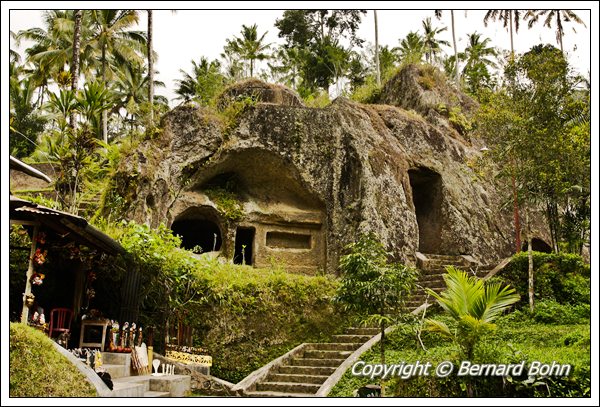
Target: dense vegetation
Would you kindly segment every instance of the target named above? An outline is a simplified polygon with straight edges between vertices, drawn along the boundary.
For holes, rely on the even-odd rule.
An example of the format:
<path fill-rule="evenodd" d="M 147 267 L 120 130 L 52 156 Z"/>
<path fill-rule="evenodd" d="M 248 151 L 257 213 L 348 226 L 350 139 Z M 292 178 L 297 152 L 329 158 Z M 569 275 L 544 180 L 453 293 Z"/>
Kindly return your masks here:
<path fill-rule="evenodd" d="M 10 323 L 10 347 L 9 389 L 10 397 L 90 397 L 96 395 L 96 391 L 83 375 L 73 364 L 56 350 L 48 337 L 40 331 L 21 324 Z"/>
<path fill-rule="evenodd" d="M 473 393 L 477 397 L 589 397 L 591 384 L 590 367 L 590 337 L 589 318 L 581 317 L 576 320 L 549 325 L 537 321 L 522 314 L 516 316 L 510 314 L 497 320 L 497 329 L 485 337 L 475 355 L 474 363 L 519 363 L 524 360 L 528 366 L 532 361 L 548 363 L 572 364 L 571 374 L 566 377 L 537 377 L 530 381 L 527 375 L 516 377 L 480 377 L 473 381 Z M 454 363 L 454 373 L 461 361 L 457 345 L 439 340 L 439 336 L 424 332 L 421 336 L 425 350 L 417 342 L 414 325 L 401 325 L 396 331 L 388 336 L 387 364 L 400 363 L 431 362 L 434 368 L 441 362 L 448 361 Z M 467 389 L 465 382 L 456 377 L 455 373 L 444 379 L 433 376 L 418 376 L 406 379 L 395 377 L 386 382 L 387 396 L 406 397 L 467 397 Z M 349 369 L 331 392 L 330 397 L 348 397 L 353 395 L 354 390 L 369 383 L 378 383 L 378 377 L 374 380 L 354 376 Z M 379 363 L 378 349 L 374 348 L 362 356 L 360 360 L 370 363 Z"/>
<path fill-rule="evenodd" d="M 448 289 L 437 298 L 442 308 L 436 306 L 429 310 L 427 320 L 417 318 L 401 325 L 389 336 L 385 358 L 388 364 L 431 362 L 433 366 L 430 376 L 393 377 L 386 381 L 386 395 L 404 397 L 589 397 L 591 384 L 590 295 L 589 266 L 583 264 L 579 255 L 535 253 L 536 299 L 535 312 L 530 312 L 526 301 L 515 304 L 517 309 L 498 317 L 509 302 L 483 291 L 484 283 L 470 276 L 470 282 L 460 278 L 460 273 L 450 269 L 447 281 Z M 456 375 L 459 365 L 465 360 L 481 364 L 519 363 L 524 361 L 527 367 L 536 361 L 547 364 L 571 364 L 571 372 L 565 376 L 527 375 L 528 367 L 520 375 L 461 377 Z M 515 255 L 504 272 L 487 284 L 499 288 L 510 282 L 516 286 L 523 297 L 527 294 L 527 254 Z M 355 390 L 364 385 L 378 382 L 379 378 L 372 379 L 355 376 L 348 370 L 329 396 L 351 396 Z M 454 366 L 452 374 L 447 377 L 436 377 L 434 371 L 438 364 L 449 360 Z M 367 363 L 380 363 L 380 356 L 376 346 L 360 358 Z M 506 304 L 501 308 L 491 304 L 479 307 L 474 283 L 478 284 L 483 300 Z M 495 308 L 497 320 L 484 316 Z M 477 309 L 484 311 L 479 317 Z M 444 342 L 443 336 L 452 340 Z"/>
<path fill-rule="evenodd" d="M 155 350 L 162 351 L 166 324 L 175 325 L 182 322 L 194 330 L 194 345 L 205 348 L 213 357 L 212 373 L 216 376 L 235 383 L 254 370 L 303 342 L 322 340 L 343 329 L 348 317 L 337 310 L 332 301 L 338 282 L 331 276 L 309 276 L 288 274 L 278 263 L 266 269 L 255 269 L 249 266 L 234 265 L 214 258 L 198 256 L 180 248 L 180 239 L 163 226 L 154 230 L 130 221 L 116 224 L 102 223 L 102 227 L 123 245 L 128 253 L 124 258 L 106 265 L 103 273 L 116 281 L 122 277 L 125 270 L 132 267 L 141 275 L 143 288 L 140 293 L 139 321 L 142 325 L 155 327 Z"/>
<path fill-rule="evenodd" d="M 332 278 L 289 275 L 277 265 L 261 270 L 229 265 L 179 249 L 180 242 L 164 225 L 156 230 L 119 219 L 120 210 L 128 205 L 134 184 L 114 177 L 120 161 L 135 151 L 143 140 L 161 137 L 160 116 L 169 110 L 168 101 L 153 91 L 165 85 L 154 79 L 151 23 L 147 33 L 133 29 L 145 12 L 133 10 L 56 10 L 44 12 L 44 26 L 10 34 L 18 41 L 33 41 L 23 56 L 10 51 L 10 153 L 31 162 L 50 162 L 56 170 L 54 191 L 20 192 L 42 204 L 92 217 L 95 224 L 124 245 L 128 255 L 103 266 L 105 275 L 117 280 L 132 266 L 144 281 L 139 320 L 144 326 L 155 325 L 158 351 L 166 323 L 184 321 L 195 329 L 194 343 L 207 349 L 214 357 L 213 374 L 233 382 L 301 342 L 321 339 L 343 328 L 346 318 L 330 302 L 340 283 Z M 522 55 L 500 51 L 489 38 L 471 32 L 466 47 L 447 56 L 442 49 L 451 44 L 441 36 L 454 34 L 453 11 L 450 29 L 427 17 L 422 23 L 422 32 L 411 32 L 398 40 L 398 47 L 374 47 L 356 35 L 365 10 L 288 10 L 274 23 L 285 42 L 278 46 L 265 43 L 265 34 L 255 25 L 244 26 L 224 44 L 222 58 L 211 61 L 201 55 L 189 73 L 182 70 L 175 92 L 180 102 L 210 109 L 228 131 L 247 101 L 220 112 L 217 101 L 225 88 L 239 80 L 256 77 L 290 87 L 298 92 L 308 106 L 322 107 L 329 103 L 329 87 L 337 86 L 337 93 L 365 103 L 374 102 L 386 81 L 408 64 L 422 64 L 430 74 L 419 79 L 424 90 L 432 90 L 437 79 L 447 80 L 479 101 L 479 110 L 473 118 L 440 105 L 452 125 L 466 140 L 490 146 L 473 166 L 481 177 L 495 178 L 524 227 L 514 224 L 517 238 L 532 239 L 534 210 L 544 210 L 554 252 L 582 253 L 590 238 L 591 201 L 590 82 L 570 67 L 562 48 L 563 22 L 582 23 L 570 10 L 490 10 L 486 21 L 536 24 L 542 18 L 556 23 L 558 48 L 538 44 Z M 515 395 L 587 395 L 589 391 L 589 269 L 578 256 L 534 254 L 536 304 L 534 313 L 521 309 L 499 319 L 496 330 L 476 347 L 474 357 L 481 361 L 555 360 L 574 364 L 575 374 L 565 380 L 543 379 L 544 386 L 516 377 L 513 382 L 491 381 L 473 382 L 474 395 L 502 395 L 502 387 Z M 458 347 L 442 342 L 432 333 L 422 333 L 426 351 L 418 348 L 412 326 L 404 325 L 394 336 L 385 360 L 458 360 Z M 402 396 L 464 395 L 468 386 L 456 380 L 419 379 L 390 381 L 391 394 Z M 41 371 L 29 358 L 25 367 L 12 357 L 22 350 L 12 341 L 24 328 L 11 327 L 11 396 L 14 381 L 23 387 Z M 527 297 L 527 257 L 520 254 L 496 280 L 511 284 L 521 296 L 520 308 Z M 346 395 L 362 381 L 346 376 L 333 394 Z M 28 253 L 11 251 L 11 270 L 22 269 Z M 19 301 L 23 281 L 11 279 L 11 301 Z M 15 395 L 31 394 L 15 384 Z M 261 69 L 257 61 L 266 61 L 268 69 Z M 99 217 L 112 212 L 109 221 Z M 372 351 L 365 360 L 376 360 Z M 434 15 L 446 19 L 439 9 Z M 235 207 L 226 213 L 236 216 Z"/>

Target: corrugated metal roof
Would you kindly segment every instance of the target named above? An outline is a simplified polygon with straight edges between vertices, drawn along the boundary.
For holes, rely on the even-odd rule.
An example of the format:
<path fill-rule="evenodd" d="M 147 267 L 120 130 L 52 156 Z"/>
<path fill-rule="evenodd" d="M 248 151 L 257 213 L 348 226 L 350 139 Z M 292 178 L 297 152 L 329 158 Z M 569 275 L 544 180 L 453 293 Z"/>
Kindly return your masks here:
<path fill-rule="evenodd" d="M 82 217 L 40 205 L 34 203 L 11 195 L 10 198 L 10 219 L 29 220 L 37 221 L 41 223 L 46 227 L 59 231 L 64 228 L 59 225 L 64 225 L 67 229 L 75 235 L 75 239 L 82 241 L 87 245 L 91 245 L 104 251 L 113 254 L 126 252 L 119 243 L 90 224 Z M 56 219 L 61 223 L 57 226 Z"/>

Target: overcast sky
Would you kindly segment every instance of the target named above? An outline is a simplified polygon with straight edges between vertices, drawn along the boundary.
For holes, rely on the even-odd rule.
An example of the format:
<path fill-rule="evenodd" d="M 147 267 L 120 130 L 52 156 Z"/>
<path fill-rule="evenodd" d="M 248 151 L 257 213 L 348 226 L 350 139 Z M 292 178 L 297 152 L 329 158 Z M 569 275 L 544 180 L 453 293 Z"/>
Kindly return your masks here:
<path fill-rule="evenodd" d="M 174 97 L 175 80 L 181 77 L 180 69 L 190 72 L 192 59 L 197 61 L 202 56 L 212 59 L 218 58 L 227 39 L 239 34 L 242 25 L 258 24 L 259 34 L 268 31 L 266 42 L 275 44 L 282 42 L 274 25 L 276 19 L 282 16 L 283 10 L 171 10 L 180 7 L 189 7 L 189 3 L 154 3 L 142 3 L 157 9 L 169 7 L 169 10 L 158 10 L 154 12 L 154 48 L 159 57 L 155 66 L 159 73 L 157 79 L 166 83 L 166 88 L 157 89 L 157 93 L 167 96 L 171 101 Z M 404 38 L 409 31 L 422 31 L 421 23 L 424 18 L 433 16 L 433 7 L 443 8 L 444 4 L 438 5 L 432 2 L 423 3 L 432 9 L 426 10 L 390 10 L 385 8 L 402 4 L 397 2 L 389 3 L 380 2 L 378 14 L 380 45 L 399 46 L 399 39 Z M 510 49 L 509 33 L 500 24 L 492 22 L 486 28 L 483 23 L 484 10 L 456 10 L 455 14 L 458 48 L 461 52 L 467 44 L 467 35 L 476 31 L 492 39 L 492 45 L 504 49 Z M 564 48 L 572 65 L 585 76 L 590 69 L 590 10 L 577 10 L 578 14 L 587 26 L 567 23 L 565 27 Z M 539 25 L 529 30 L 524 22 L 515 38 L 515 52 L 524 52 L 540 42 L 556 45 L 555 31 Z M 41 10 L 10 10 L 10 30 L 16 32 L 20 30 L 37 26 L 42 27 Z M 373 13 L 371 9 L 363 18 L 358 35 L 368 42 L 374 42 L 374 30 Z M 444 12 L 441 22 L 433 18 L 434 26 L 447 26 L 448 30 L 439 36 L 451 43 L 450 22 L 450 12 Z M 139 2 L 99 3 L 94 4 L 99 8 L 120 7 L 139 7 Z M 285 6 L 286 3 L 238 3 L 237 7 L 260 7 Z M 289 8 L 317 8 L 317 4 L 306 2 L 287 3 Z M 47 3 L 32 3 L 37 7 L 42 4 L 52 8 L 69 8 L 73 4 Z M 147 23 L 146 11 L 141 11 L 138 29 L 145 30 Z M 198 3 L 206 7 L 232 7 L 230 3 L 204 3 Z M 513 3 L 501 2 L 487 2 L 490 7 L 508 7 Z M 27 7 L 30 3 L 20 2 L 10 8 Z M 328 7 L 352 7 L 353 3 L 344 3 Z M 365 7 L 368 3 L 357 3 L 354 7 Z M 577 4 L 569 1 L 568 6 L 574 9 Z M 445 49 L 447 54 L 452 54 L 452 47 Z M 470 4 L 456 3 L 456 5 L 465 7 Z M 513 7 L 524 7 L 524 3 Z"/>

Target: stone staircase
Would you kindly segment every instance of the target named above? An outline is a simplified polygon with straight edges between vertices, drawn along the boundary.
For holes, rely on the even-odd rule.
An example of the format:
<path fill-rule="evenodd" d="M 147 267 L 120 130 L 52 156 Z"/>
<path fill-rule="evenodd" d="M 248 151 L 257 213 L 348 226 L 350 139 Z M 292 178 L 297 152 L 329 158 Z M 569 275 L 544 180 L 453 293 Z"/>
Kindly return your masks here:
<path fill-rule="evenodd" d="M 251 385 L 247 390 L 243 391 L 243 396 L 256 397 L 314 397 L 321 386 L 350 355 L 375 335 L 380 332 L 378 328 L 348 328 L 344 334 L 333 336 L 333 342 L 327 343 L 309 343 L 305 344 L 289 358 L 282 361 L 282 363 L 273 365 L 264 377 Z"/>
<path fill-rule="evenodd" d="M 430 296 L 427 299 L 428 295 L 425 289 L 427 288 L 439 293 L 446 288 L 445 282 L 443 277 L 446 272 L 445 266 L 453 266 L 456 268 L 467 271 L 478 277 L 484 277 L 494 266 L 478 266 L 476 263 L 465 256 L 442 255 L 436 254 L 425 254 L 419 253 L 417 257 L 417 266 L 420 270 L 421 274 L 417 283 L 417 288 L 407 303 L 408 309 L 413 310 L 425 303 L 426 299 L 430 304 L 436 300 Z"/>
<path fill-rule="evenodd" d="M 102 356 L 103 362 L 102 366 L 111 376 L 113 383 L 112 397 L 182 397 L 189 394 L 191 386 L 191 377 L 187 375 L 166 375 L 162 376 L 142 375 L 134 375 L 134 371 L 131 367 L 131 354 L 125 353 L 118 353 L 102 352 Z"/>

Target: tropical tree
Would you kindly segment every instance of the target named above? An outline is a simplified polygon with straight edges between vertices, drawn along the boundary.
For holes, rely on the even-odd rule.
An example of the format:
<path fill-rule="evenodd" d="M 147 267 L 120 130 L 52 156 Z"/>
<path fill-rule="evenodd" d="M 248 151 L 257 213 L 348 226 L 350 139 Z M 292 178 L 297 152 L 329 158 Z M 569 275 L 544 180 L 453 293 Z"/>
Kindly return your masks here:
<path fill-rule="evenodd" d="M 422 59 L 425 52 L 425 45 L 421 36 L 416 32 L 410 31 L 404 39 L 400 40 L 400 46 L 393 49 L 397 54 L 400 61 L 404 64 L 419 63 Z"/>
<path fill-rule="evenodd" d="M 243 60 L 247 61 L 249 69 L 249 76 L 253 78 L 255 62 L 257 60 L 261 61 L 269 58 L 269 54 L 267 53 L 270 49 L 270 44 L 265 44 L 264 41 L 268 32 L 265 32 L 259 37 L 257 24 L 250 26 L 242 25 L 241 37 L 235 37 L 232 39 L 227 39 L 224 51 L 232 54 L 236 54 Z"/>
<path fill-rule="evenodd" d="M 44 129 L 46 120 L 35 108 L 32 101 L 35 91 L 35 86 L 32 79 L 21 79 L 17 77 L 11 77 L 9 84 L 10 119 L 9 144 L 10 154 L 18 158 L 28 156 L 35 148 L 38 137 Z"/>
<path fill-rule="evenodd" d="M 209 61 L 206 57 L 201 57 L 199 62 L 192 60 L 192 73 L 190 74 L 182 70 L 179 72 L 183 75 L 183 79 L 176 80 L 177 86 L 174 92 L 178 95 L 177 99 L 185 102 L 194 101 L 205 106 L 210 104 L 218 93 L 222 90 L 227 81 L 225 77 L 221 72 L 221 63 L 217 60 Z"/>
<path fill-rule="evenodd" d="M 510 35 L 510 42 L 511 58 L 514 57 L 514 49 L 513 32 L 518 33 L 519 26 L 521 19 L 523 11 L 521 10 L 516 10 L 510 9 L 508 10 L 488 10 L 484 17 L 484 25 L 487 27 L 489 20 L 502 22 L 504 28 L 508 28 Z"/>
<path fill-rule="evenodd" d="M 446 288 L 441 294 L 427 288 L 428 293 L 433 296 L 444 311 L 455 321 L 451 328 L 444 322 L 433 319 L 426 319 L 426 329 L 440 334 L 444 337 L 451 340 L 458 345 L 465 360 L 473 361 L 476 347 L 479 341 L 491 331 L 496 328 L 494 321 L 513 304 L 517 302 L 520 298 L 513 288 L 506 286 L 502 287 L 499 283 L 486 283 L 481 279 L 449 266 L 444 277 Z M 467 383 L 468 396 L 472 398 L 473 394 L 471 386 Z"/>
<path fill-rule="evenodd" d="M 378 30 L 378 26 L 377 11 L 373 9 L 374 17 L 375 39 L 375 58 L 376 76 L 376 80 L 377 86 L 381 86 L 381 73 L 379 59 L 379 51 Z"/>
<path fill-rule="evenodd" d="M 298 48 L 289 48 L 281 46 L 272 54 L 271 61 L 267 63 L 271 76 L 275 82 L 281 83 L 295 90 L 298 88 L 299 82 L 299 73 L 302 67 L 302 59 Z"/>
<path fill-rule="evenodd" d="M 455 27 L 454 10 L 450 10 L 451 20 L 451 30 L 453 43 L 454 57 L 454 65 L 455 82 L 458 86 L 459 84 L 460 75 L 459 70 L 459 60 L 457 46 L 456 42 Z M 436 18 L 441 19 L 442 15 L 442 10 L 435 10 L 435 14 Z"/>
<path fill-rule="evenodd" d="M 141 123 L 139 119 L 141 114 L 145 111 L 147 105 L 148 121 L 146 124 L 152 126 L 153 122 L 152 113 L 154 109 L 151 106 L 148 99 L 148 84 L 149 78 L 144 67 L 141 67 L 136 64 L 123 64 L 121 68 L 117 72 L 117 76 L 114 81 L 112 91 L 114 103 L 111 110 L 114 113 L 121 113 L 124 109 L 126 118 L 132 129 Z M 154 104 L 168 105 L 168 100 L 163 96 L 157 95 L 154 99 Z M 154 80 L 153 89 L 166 86 L 163 82 Z"/>
<path fill-rule="evenodd" d="M 83 12 L 82 10 L 75 10 L 74 15 L 74 21 L 73 48 L 70 77 L 71 75 L 71 94 L 75 94 L 78 86 L 79 72 L 79 57 L 81 41 L 81 31 Z M 75 127 L 75 111 L 74 109 L 70 111 L 69 120 L 70 127 L 74 129 Z"/>
<path fill-rule="evenodd" d="M 381 329 L 380 349 L 381 364 L 385 365 L 385 331 L 387 327 L 394 323 L 403 310 L 404 303 L 410 293 L 414 289 L 418 271 L 410 267 L 397 263 L 388 263 L 389 254 L 374 234 L 361 235 L 357 241 L 346 246 L 346 254 L 340 258 L 339 267 L 342 279 L 335 298 L 347 310 L 355 311 L 365 318 L 364 323 L 375 323 Z"/>
<path fill-rule="evenodd" d="M 109 80 L 114 80 L 119 62 L 125 61 L 143 64 L 143 56 L 146 51 L 146 37 L 143 32 L 128 30 L 133 26 L 137 24 L 139 20 L 138 12 L 134 10 L 103 10 L 91 10 L 92 36 L 89 44 L 99 50 L 99 60 L 100 64 L 99 75 L 106 89 Z M 108 111 L 102 111 L 102 135 L 104 142 L 108 143 Z"/>
<path fill-rule="evenodd" d="M 276 21 L 275 25 L 279 30 L 279 37 L 286 40 L 284 47 L 288 49 L 294 49 L 301 62 L 299 72 L 300 78 L 298 91 L 305 96 L 314 92 L 319 88 L 327 90 L 331 84 L 346 73 L 351 47 L 361 47 L 363 42 L 357 35 L 358 30 L 362 15 L 366 14 L 366 10 L 286 10 L 281 18 Z M 351 44 L 349 48 L 342 46 L 342 40 L 346 40 Z"/>
<path fill-rule="evenodd" d="M 148 79 L 147 83 L 148 87 L 148 101 L 150 105 L 150 122 L 153 123 L 154 117 L 154 111 L 153 107 L 154 103 L 154 69 L 153 46 L 153 10 L 149 9 L 147 12 L 147 48 L 148 70 Z"/>
<path fill-rule="evenodd" d="M 431 64 L 435 59 L 437 55 L 441 52 L 441 46 L 450 46 L 449 42 L 444 40 L 440 40 L 436 38 L 439 34 L 447 30 L 447 27 L 438 28 L 433 26 L 431 22 L 431 18 L 427 17 L 422 23 L 424 34 L 422 38 L 426 61 Z"/>
<path fill-rule="evenodd" d="M 526 13 L 525 18 L 529 19 L 528 26 L 530 28 L 540 20 L 540 17 L 545 17 L 542 25 L 552 29 L 552 23 L 554 22 L 556 30 L 556 35 L 557 43 L 559 44 L 561 52 L 564 52 L 563 47 L 563 38 L 565 34 L 564 32 L 563 23 L 574 22 L 585 26 L 585 23 L 571 10 L 530 10 Z M 574 26 L 572 31 L 576 32 Z"/>
<path fill-rule="evenodd" d="M 490 73 L 489 68 L 497 68 L 497 63 L 491 58 L 496 58 L 498 54 L 494 47 L 489 46 L 491 39 L 487 38 L 482 39 L 480 34 L 476 32 L 468 35 L 468 44 L 463 53 L 459 53 L 459 58 L 466 62 L 462 73 L 468 88 L 471 93 L 476 94 L 482 86 L 490 87 L 492 78 Z"/>

